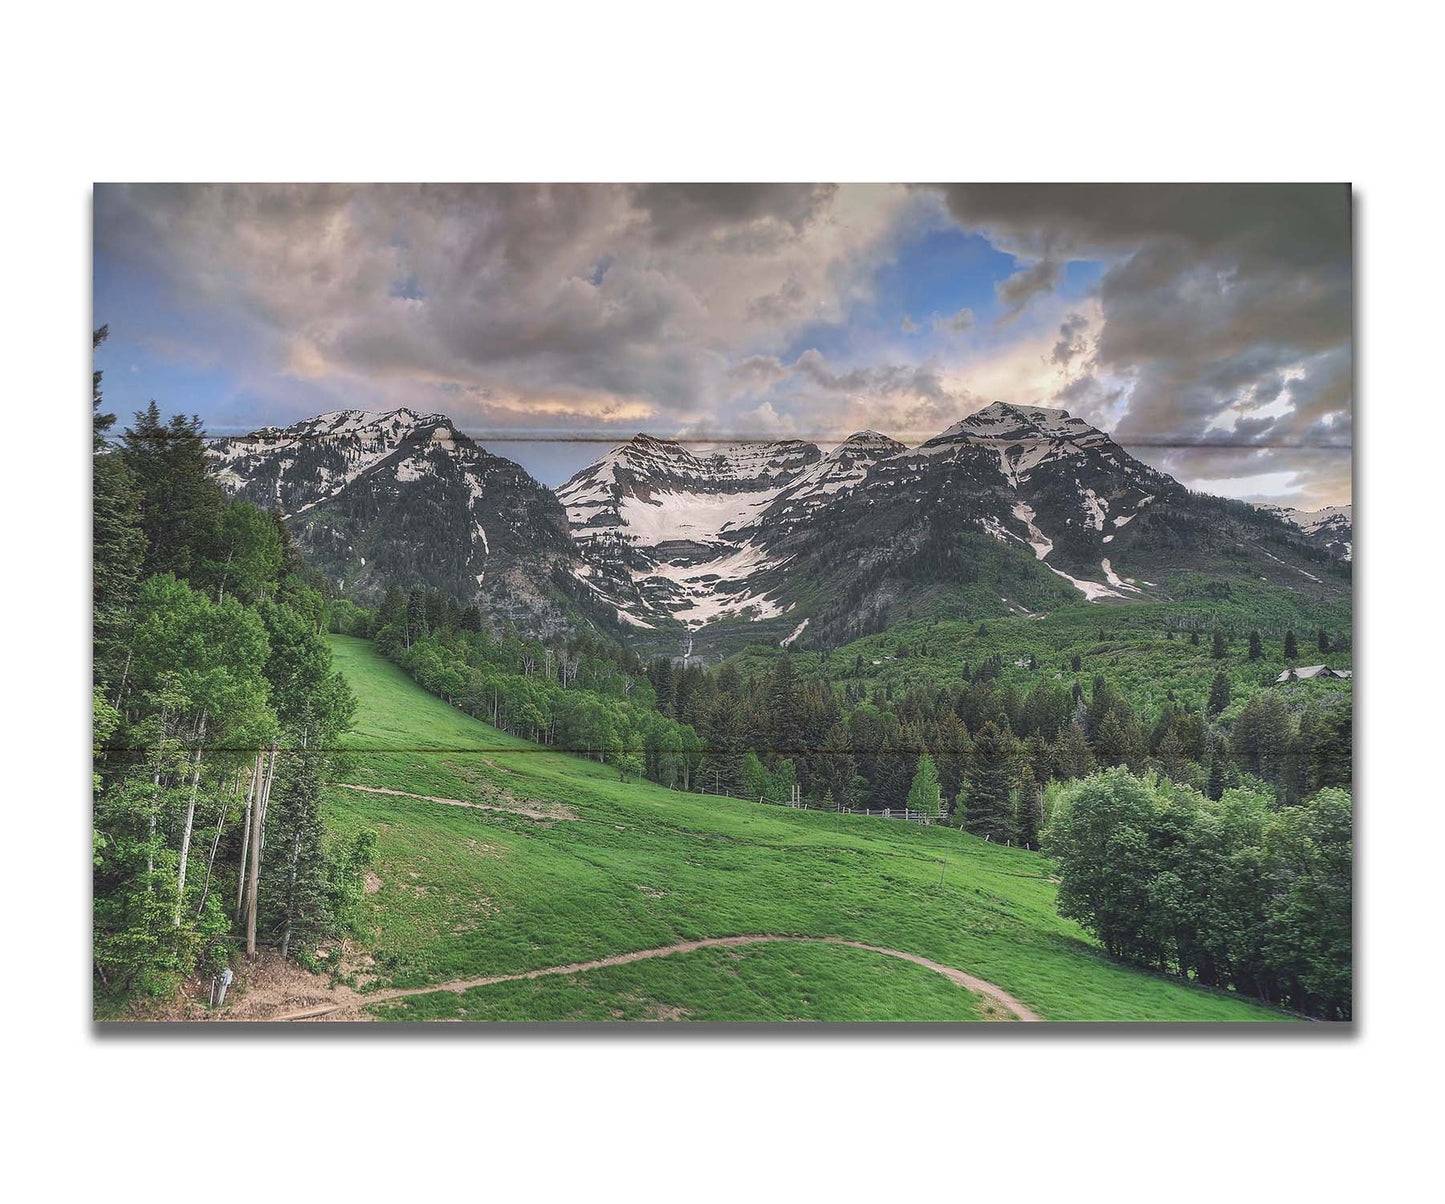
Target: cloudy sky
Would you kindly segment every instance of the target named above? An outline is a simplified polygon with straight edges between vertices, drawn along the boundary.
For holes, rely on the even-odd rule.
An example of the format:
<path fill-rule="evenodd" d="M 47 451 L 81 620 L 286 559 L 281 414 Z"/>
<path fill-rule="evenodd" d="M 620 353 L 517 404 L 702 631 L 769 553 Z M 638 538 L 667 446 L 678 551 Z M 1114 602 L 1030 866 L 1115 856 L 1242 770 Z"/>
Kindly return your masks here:
<path fill-rule="evenodd" d="M 1197 489 L 1310 507 L 1349 501 L 1352 415 L 1350 206 L 1345 186 L 825 185 L 632 186 L 96 186 L 94 319 L 112 332 L 101 352 L 108 406 L 126 415 L 154 397 L 163 409 L 199 414 L 213 433 L 244 431 L 340 408 L 439 410 L 552 485 L 635 431 L 703 440 L 795 436 L 826 444 L 868 427 L 916 443 L 993 400 L 1062 407 L 1111 432 L 1125 447 Z"/>

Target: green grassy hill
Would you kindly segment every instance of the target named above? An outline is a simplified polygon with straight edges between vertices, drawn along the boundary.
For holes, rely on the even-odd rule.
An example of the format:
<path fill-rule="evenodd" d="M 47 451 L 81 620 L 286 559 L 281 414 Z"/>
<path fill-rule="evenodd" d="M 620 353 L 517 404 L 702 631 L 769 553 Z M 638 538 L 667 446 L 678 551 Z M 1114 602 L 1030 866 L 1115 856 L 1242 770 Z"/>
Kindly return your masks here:
<path fill-rule="evenodd" d="M 327 792 L 327 823 L 338 838 L 368 827 L 378 832 L 377 860 L 368 888 L 362 956 L 327 951 L 332 968 L 363 988 L 426 987 L 460 979 L 520 973 L 702 938 L 744 934 L 829 935 L 914 954 L 992 982 L 1049 1020 L 1271 1020 L 1283 1015 L 1241 999 L 1109 962 L 1077 926 L 1056 916 L 1050 864 L 1037 854 L 992 845 L 952 829 L 761 806 L 743 801 L 673 792 L 645 782 L 622 783 L 609 767 L 511 738 L 426 694 L 364 640 L 333 636 L 333 655 L 361 701 L 343 772 L 347 784 L 476 803 L 491 810 L 336 787 Z M 420 995 L 372 1005 L 374 1014 L 390 1019 L 954 1020 L 1006 1016 L 998 1005 L 925 968 L 869 951 L 836 945 L 764 944 L 692 952 L 578 973 Z"/>

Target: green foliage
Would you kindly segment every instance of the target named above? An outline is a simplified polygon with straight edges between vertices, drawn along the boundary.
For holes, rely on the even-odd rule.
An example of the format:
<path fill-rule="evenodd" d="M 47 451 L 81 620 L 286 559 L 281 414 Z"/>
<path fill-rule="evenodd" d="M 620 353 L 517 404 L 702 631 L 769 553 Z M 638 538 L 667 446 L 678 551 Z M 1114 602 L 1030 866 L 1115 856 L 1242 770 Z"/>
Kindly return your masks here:
<path fill-rule="evenodd" d="M 149 574 L 172 573 L 183 579 L 202 574 L 213 556 L 225 503 L 222 492 L 206 470 L 203 433 L 198 419 L 175 416 L 163 422 L 155 401 L 135 415 L 135 424 L 124 431 L 121 455 L 139 490 L 138 518 L 146 540 L 144 571 Z"/>
<path fill-rule="evenodd" d="M 98 444 L 95 466 L 95 625 L 93 946 L 99 1011 L 111 1013 L 137 997 L 167 995 L 187 978 L 223 967 L 235 950 L 233 899 L 239 882 L 246 802 L 259 796 L 258 761 L 250 750 L 272 746 L 280 751 L 271 805 L 265 814 L 261 938 L 311 937 L 337 927 L 346 910 L 335 902 L 352 867 L 325 854 L 320 811 L 321 788 L 331 772 L 327 746 L 349 724 L 356 700 L 330 665 L 330 650 L 321 633 L 324 600 L 308 583 L 277 520 L 252 506 L 225 502 L 205 471 L 202 432 L 194 419 L 162 421 L 154 404 L 129 429 L 119 452 Z M 97 414 L 97 435 L 110 424 Z"/>
<path fill-rule="evenodd" d="M 941 809 L 941 791 L 933 759 L 929 754 L 924 753 L 919 756 L 915 773 L 907 796 L 906 807 L 910 810 L 916 811 L 928 816 L 939 816 Z"/>
<path fill-rule="evenodd" d="M 1239 789 L 1225 791 L 1218 801 L 1155 777 L 1139 777 L 1118 768 L 1067 786 L 1058 799 L 1047 831 L 1046 848 L 1060 869 L 1059 910 L 1094 933 L 1112 955 L 1215 986 L 1224 986 L 1324 1018 L 1348 1019 L 1351 1013 L 1351 805 L 1347 792 L 1327 788 L 1298 806 L 1275 811 L 1267 794 Z"/>
<path fill-rule="evenodd" d="M 985 723 L 974 739 L 965 775 L 967 806 L 966 827 L 971 832 L 992 841 L 1011 842 L 1015 833 L 1014 795 L 1020 769 L 1020 749 L 1006 727 L 1001 730 L 993 721 Z"/>
<path fill-rule="evenodd" d="M 1221 670 L 1214 677 L 1211 683 L 1207 706 L 1207 713 L 1212 716 L 1218 715 L 1224 711 L 1230 704 L 1232 690 L 1231 682 L 1228 674 Z"/>
<path fill-rule="evenodd" d="M 228 592 L 248 603 L 257 601 L 274 588 L 282 573 L 283 547 L 279 529 L 268 513 L 246 502 L 231 502 L 222 509 L 210 547 L 201 567 L 201 576 L 214 590 L 218 599 L 224 599 Z"/>

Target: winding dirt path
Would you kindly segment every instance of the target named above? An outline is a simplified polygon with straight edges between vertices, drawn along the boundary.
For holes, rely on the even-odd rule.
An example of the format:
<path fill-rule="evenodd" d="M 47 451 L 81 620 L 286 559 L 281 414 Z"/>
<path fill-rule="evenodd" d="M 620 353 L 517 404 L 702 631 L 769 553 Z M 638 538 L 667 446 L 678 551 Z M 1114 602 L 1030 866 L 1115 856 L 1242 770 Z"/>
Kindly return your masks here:
<path fill-rule="evenodd" d="M 273 1017 L 277 1021 L 295 1021 L 326 1018 L 339 1019 L 343 1013 L 354 1012 L 375 1003 L 444 991 L 461 993 L 473 988 L 507 982 L 578 973 L 712 947 L 726 947 L 775 942 L 800 942 L 830 944 L 855 948 L 910 962 L 938 973 L 970 991 L 998 1003 L 1019 1021 L 1033 1022 L 1043 1019 L 1019 1000 L 995 985 L 962 971 L 908 952 L 841 938 L 758 934 L 699 939 L 597 959 L 517 973 L 455 980 L 421 988 L 391 989 L 363 995 L 343 988 L 337 1002 L 315 1006 Z"/>

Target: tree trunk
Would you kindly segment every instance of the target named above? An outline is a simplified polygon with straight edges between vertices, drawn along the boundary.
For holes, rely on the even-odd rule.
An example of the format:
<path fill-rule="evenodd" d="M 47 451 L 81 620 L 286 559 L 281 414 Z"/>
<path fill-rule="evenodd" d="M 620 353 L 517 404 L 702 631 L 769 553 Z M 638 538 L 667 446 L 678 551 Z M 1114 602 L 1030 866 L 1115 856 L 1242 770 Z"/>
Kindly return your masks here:
<path fill-rule="evenodd" d="M 211 855 L 205 864 L 205 882 L 201 884 L 201 900 L 195 910 L 195 918 L 199 919 L 205 908 L 205 897 L 211 893 L 211 873 L 215 868 L 215 850 L 221 847 L 221 831 L 225 826 L 225 815 L 231 804 L 223 799 L 220 812 L 215 819 L 215 840 L 211 840 Z M 230 791 L 233 797 L 241 793 L 241 774 L 236 774 L 236 786 Z"/>
<path fill-rule="evenodd" d="M 247 956 L 253 960 L 256 955 L 256 930 L 258 906 L 258 894 L 265 812 L 274 775 L 277 753 L 277 744 L 273 741 L 263 787 L 253 811 L 249 884 L 249 897 L 247 911 Z"/>
<path fill-rule="evenodd" d="M 160 736 L 160 747 L 157 751 L 156 768 L 153 777 L 153 795 L 149 809 L 147 845 L 147 891 L 153 891 L 154 855 L 154 843 L 156 824 L 156 813 L 157 797 L 160 788 L 162 756 L 164 749 L 166 722 L 166 712 L 163 708 L 161 715 Z"/>
<path fill-rule="evenodd" d="M 293 924 L 295 907 L 295 888 L 297 879 L 301 833 L 298 825 L 294 838 L 291 858 L 285 924 L 281 946 L 281 956 L 284 961 L 288 954 Z"/>
<path fill-rule="evenodd" d="M 262 753 L 257 753 L 248 788 L 243 821 L 243 842 L 238 870 L 238 882 L 235 912 L 235 922 L 239 924 L 242 914 L 242 906 L 245 894 L 247 867 L 246 863 L 250 839 L 253 802 L 262 769 Z"/>
<path fill-rule="evenodd" d="M 173 928 L 180 925 L 188 863 L 188 856 L 192 833 L 207 717 L 203 710 L 200 720 L 191 778 L 189 799 L 181 844 L 177 892 L 173 916 Z"/>
<path fill-rule="evenodd" d="M 133 653 L 133 648 L 128 648 L 122 675 L 116 697 L 115 708 L 120 711 Z"/>

